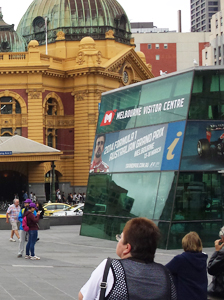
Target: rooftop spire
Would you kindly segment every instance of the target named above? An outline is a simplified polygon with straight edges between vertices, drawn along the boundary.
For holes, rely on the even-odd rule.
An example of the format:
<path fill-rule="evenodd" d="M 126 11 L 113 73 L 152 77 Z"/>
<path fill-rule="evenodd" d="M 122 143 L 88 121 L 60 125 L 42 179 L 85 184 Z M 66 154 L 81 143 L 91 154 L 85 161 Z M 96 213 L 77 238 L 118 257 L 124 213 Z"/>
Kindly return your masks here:
<path fill-rule="evenodd" d="M 0 19 L 3 19 L 2 8 L 0 6 Z"/>

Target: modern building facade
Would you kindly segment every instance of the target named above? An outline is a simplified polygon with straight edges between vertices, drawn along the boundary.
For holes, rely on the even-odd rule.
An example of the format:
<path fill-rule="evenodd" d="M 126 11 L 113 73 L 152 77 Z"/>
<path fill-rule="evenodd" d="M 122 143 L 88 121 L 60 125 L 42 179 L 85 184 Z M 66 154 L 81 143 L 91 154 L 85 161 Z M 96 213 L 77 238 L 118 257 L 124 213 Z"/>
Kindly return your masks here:
<path fill-rule="evenodd" d="M 197 67 L 188 70 L 153 79 L 111 92 L 103 93 L 92 158 L 94 162 L 99 141 L 104 141 L 101 158 L 106 169 L 90 169 L 86 201 L 81 230 L 81 234 L 89 236 L 114 240 L 116 234 L 122 232 L 125 222 L 134 217 L 145 217 L 153 220 L 159 227 L 162 233 L 160 248 L 180 248 L 182 237 L 190 231 L 196 231 L 200 236 L 205 247 L 213 246 L 220 228 L 223 224 L 224 178 L 224 107 L 223 103 L 224 85 L 224 69 L 219 67 Z"/>
<path fill-rule="evenodd" d="M 223 20 L 224 14 L 224 0 L 221 0 L 221 10 L 215 14 L 213 16 L 211 20 L 211 32 L 209 36 L 209 42 L 207 46 L 202 52 L 203 64 L 204 66 L 215 65 L 224 65 L 224 40 L 223 36 L 224 28 Z"/>
<path fill-rule="evenodd" d="M 209 32 L 191 32 L 187 33 L 175 32 L 168 32 L 166 33 L 146 33 L 142 34 L 138 33 L 132 35 L 134 38 L 136 46 L 136 51 L 140 51 L 144 53 L 146 58 L 146 61 L 152 65 L 153 72 L 154 76 L 160 76 L 160 70 L 169 73 L 179 71 L 195 66 L 195 61 L 198 66 L 202 66 L 202 51 L 209 42 Z"/>
<path fill-rule="evenodd" d="M 53 159 L 42 159 L 31 162 L 16 158 L 13 153 L 9 156 L 4 156 L 4 163 L 0 164 L 0 200 L 12 200 L 15 193 L 21 193 L 13 184 L 13 179 L 23 177 L 21 189 L 28 189 L 36 194 L 38 199 L 48 200 L 52 181 L 52 176 L 55 175 L 56 187 L 65 192 L 65 196 L 71 192 L 85 192 L 88 179 L 88 173 L 95 133 L 101 96 L 103 92 L 148 79 L 153 77 L 151 66 L 146 64 L 144 54 L 134 50 L 134 42 L 131 36 L 130 23 L 125 12 L 118 2 L 113 0 L 90 0 L 87 5 L 86 1 L 34 0 L 29 7 L 22 18 L 15 33 L 13 27 L 4 23 L 2 13 L 0 17 L 0 41 L 1 45 L 0 60 L 0 101 L 1 105 L 0 116 L 0 136 L 14 136 L 15 132 L 19 135 L 33 141 L 59 149 L 60 154 L 52 165 Z M 4 185 L 1 184 L 6 177 L 10 188 L 3 196 Z M 47 23 L 47 38 L 45 25 Z"/>
<path fill-rule="evenodd" d="M 192 0 L 190 1 L 191 9 L 191 32 L 199 32 L 203 31 L 206 32 L 210 32 L 211 30 L 211 19 L 213 15 L 214 14 L 220 10 L 220 0 L 213 1 L 205 0 Z"/>

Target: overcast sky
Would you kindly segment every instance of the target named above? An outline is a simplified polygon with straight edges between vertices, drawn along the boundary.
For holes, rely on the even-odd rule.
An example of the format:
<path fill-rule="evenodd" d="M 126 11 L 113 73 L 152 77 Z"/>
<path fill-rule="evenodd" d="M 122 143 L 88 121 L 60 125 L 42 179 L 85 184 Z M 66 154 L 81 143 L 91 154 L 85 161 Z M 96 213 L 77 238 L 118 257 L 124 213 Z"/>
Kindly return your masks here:
<path fill-rule="evenodd" d="M 178 30 L 177 11 L 182 10 L 182 31 L 186 32 L 190 31 L 190 0 L 158 0 L 154 1 L 150 0 L 118 0 L 126 12 L 130 22 L 153 22 L 155 27 L 156 26 L 159 28 L 168 28 L 171 30 Z M 21 18 L 30 4 L 32 3 L 32 0 L 0 0 L 0 6 L 1 6 L 5 22 L 11 24 L 15 24 L 17 28 L 17 26 Z"/>

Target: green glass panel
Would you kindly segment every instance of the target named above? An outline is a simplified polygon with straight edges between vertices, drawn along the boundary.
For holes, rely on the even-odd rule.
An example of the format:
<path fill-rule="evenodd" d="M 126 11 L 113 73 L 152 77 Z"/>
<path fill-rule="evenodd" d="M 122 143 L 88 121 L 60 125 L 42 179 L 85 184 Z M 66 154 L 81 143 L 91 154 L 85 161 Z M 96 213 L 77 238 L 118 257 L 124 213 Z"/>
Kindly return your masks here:
<path fill-rule="evenodd" d="M 194 81 L 192 94 L 189 111 L 189 119 L 200 120 L 224 120 L 224 70 L 211 70 L 209 71 L 205 71 L 201 72 L 199 71 L 195 71 Z"/>
<path fill-rule="evenodd" d="M 107 210 L 107 198 L 110 190 L 109 186 L 111 181 L 111 176 L 107 174 L 99 174 L 95 175 L 90 175 L 88 184 L 86 197 L 85 206 L 84 212 L 87 213 L 102 214 L 106 214 Z"/>
<path fill-rule="evenodd" d="M 115 183 L 127 191 L 127 193 L 123 194 L 119 197 L 119 201 L 116 203 L 122 203 L 122 208 L 126 210 L 126 217 L 128 214 L 132 217 L 146 217 L 152 219 L 154 211 L 160 174 L 159 172 L 152 172 L 150 173 L 136 173 L 114 174 L 113 173 L 112 178 Z M 117 210 L 118 215 L 122 216 L 122 211 L 120 208 L 118 212 Z M 110 214 L 114 212 L 111 210 Z"/>
<path fill-rule="evenodd" d="M 159 172 L 153 172 L 151 173 L 127 173 L 108 175 L 103 175 L 99 174 L 95 175 L 90 175 L 89 178 L 85 208 L 84 212 L 87 213 L 103 215 L 120 216 L 132 218 L 135 217 L 146 217 L 151 219 L 153 216 L 157 194 L 160 174 Z"/>
<path fill-rule="evenodd" d="M 120 91 L 102 96 L 99 116 L 97 128 L 97 133 L 104 133 L 131 128 L 133 128 L 135 124 L 136 117 L 126 118 L 122 118 L 116 121 L 116 115 L 110 126 L 100 126 L 105 116 L 105 113 L 111 111 L 115 111 L 118 113 L 124 110 L 131 110 L 138 107 L 141 90 L 142 86 L 141 85 L 136 87 L 128 89 L 124 89 Z"/>
<path fill-rule="evenodd" d="M 136 127 L 175 121 L 182 120 L 186 119 L 187 115 L 192 83 L 193 77 L 193 72 L 191 71 L 180 75 L 166 78 L 154 82 L 150 82 L 142 86 L 142 90 L 139 107 L 142 107 L 142 114 L 139 116 L 137 116 Z"/>
<path fill-rule="evenodd" d="M 172 224 L 169 237 L 169 241 L 167 249 L 178 249 L 182 248 L 182 239 L 185 235 L 191 231 L 193 231 L 197 232 L 200 237 L 202 241 L 203 247 L 214 247 L 214 242 L 218 237 L 219 231 L 222 225 L 222 221 L 200 221 L 198 222 L 178 222 L 172 223 Z"/>
<path fill-rule="evenodd" d="M 154 214 L 153 219 L 164 220 L 170 220 L 171 218 L 171 214 L 174 196 L 176 185 L 177 173 L 173 172 L 162 172 L 161 175 L 158 192 L 156 205 Z"/>
<path fill-rule="evenodd" d="M 217 172 L 194 172 L 184 173 L 180 172 L 179 177 L 178 184 L 176 194 L 173 217 L 173 221 L 196 220 L 213 220 L 222 219 L 223 188 L 224 181 L 223 176 Z"/>
<path fill-rule="evenodd" d="M 158 248 L 165 249 L 167 245 L 168 235 L 169 230 L 170 222 L 163 222 L 159 221 L 161 222 L 155 222 L 155 223 L 158 227 L 160 231 L 161 235 L 158 246 Z"/>
<path fill-rule="evenodd" d="M 115 238 L 116 234 L 120 234 L 123 230 L 124 227 L 126 223 L 129 219 L 127 218 L 122 218 L 107 216 L 100 216 L 88 214 L 84 214 L 82 220 L 82 224 L 80 234 L 84 236 L 88 236 L 105 239 L 111 240 L 115 240 Z"/>

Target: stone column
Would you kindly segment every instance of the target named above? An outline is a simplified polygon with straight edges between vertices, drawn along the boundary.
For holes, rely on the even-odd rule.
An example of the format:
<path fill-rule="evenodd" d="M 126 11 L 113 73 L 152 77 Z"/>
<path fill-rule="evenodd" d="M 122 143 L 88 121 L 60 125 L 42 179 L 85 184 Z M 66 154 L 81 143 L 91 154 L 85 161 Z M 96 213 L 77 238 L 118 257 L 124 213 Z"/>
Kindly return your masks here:
<path fill-rule="evenodd" d="M 43 90 L 41 89 L 29 89 L 28 91 L 27 89 L 28 97 L 28 138 L 37 142 L 44 144 L 43 129 L 43 119 L 42 94 Z"/>

